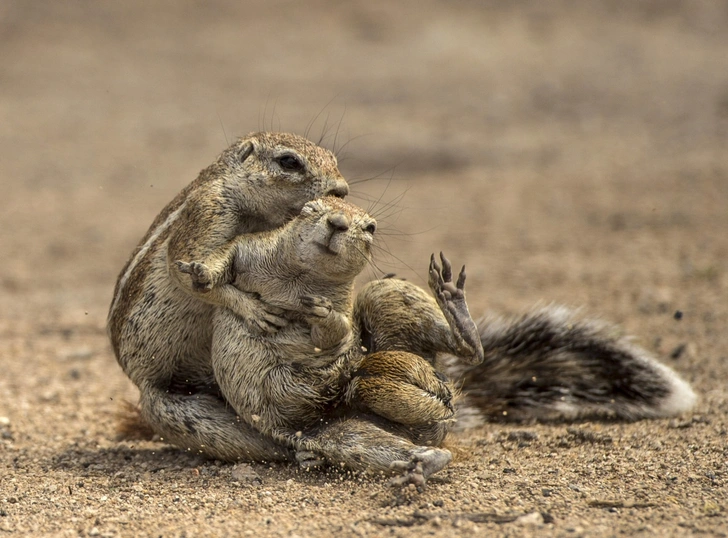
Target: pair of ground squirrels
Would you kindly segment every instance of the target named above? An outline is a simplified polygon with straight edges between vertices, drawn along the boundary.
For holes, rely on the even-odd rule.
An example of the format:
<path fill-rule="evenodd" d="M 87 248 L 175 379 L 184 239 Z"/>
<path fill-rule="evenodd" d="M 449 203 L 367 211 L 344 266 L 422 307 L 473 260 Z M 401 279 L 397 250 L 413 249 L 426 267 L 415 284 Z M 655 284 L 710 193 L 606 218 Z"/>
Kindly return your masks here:
<path fill-rule="evenodd" d="M 217 308 L 213 320 L 212 367 L 223 397 L 246 423 L 251 424 L 262 434 L 296 450 L 298 464 L 307 467 L 333 461 L 349 469 L 389 472 L 393 467 L 404 471 L 418 485 L 452 459 L 449 451 L 432 447 L 441 444 L 454 413 L 450 384 L 426 361 L 442 351 L 471 364 L 483 361 L 483 352 L 476 326 L 467 309 L 464 294 L 465 272 L 453 283 L 450 262 L 441 255 L 442 267 L 432 258 L 430 265 L 430 284 L 435 300 L 407 281 L 388 279 L 364 287 L 358 295 L 354 295 L 354 279 L 369 263 L 377 223 L 361 209 L 337 198 L 329 197 L 306 203 L 299 216 L 277 230 L 244 237 L 233 260 L 234 285 L 284 312 L 285 322 L 274 331 L 254 330 L 230 309 Z M 208 285 L 209 273 L 203 262 L 178 263 L 182 271 L 190 274 L 196 287 Z M 363 347 L 360 326 L 384 341 L 398 342 L 395 349 Z M 386 301 L 386 318 L 377 314 Z M 414 311 L 406 304 L 418 304 Z"/>
<path fill-rule="evenodd" d="M 491 317 L 472 323 L 462 293 L 464 278 L 454 285 L 449 264 L 430 263 L 430 284 L 435 300 L 415 285 L 394 279 L 373 280 L 354 297 L 352 279 L 368 261 L 370 240 L 377 225 L 363 211 L 340 200 L 349 192 L 332 153 L 295 134 L 254 132 L 229 147 L 159 214 L 119 275 L 109 315 L 109 334 L 119 365 L 140 390 L 141 417 L 167 442 L 228 461 L 291 460 L 306 466 L 327 462 L 356 469 L 402 470 L 419 480 L 447 464 L 450 454 L 439 446 L 447 428 L 446 375 L 463 386 L 459 407 L 467 407 L 468 415 L 526 418 L 596 414 L 632 419 L 676 414 L 692 407 L 696 395 L 674 372 L 606 324 L 582 319 L 562 307 L 540 308 L 513 320 Z"/>

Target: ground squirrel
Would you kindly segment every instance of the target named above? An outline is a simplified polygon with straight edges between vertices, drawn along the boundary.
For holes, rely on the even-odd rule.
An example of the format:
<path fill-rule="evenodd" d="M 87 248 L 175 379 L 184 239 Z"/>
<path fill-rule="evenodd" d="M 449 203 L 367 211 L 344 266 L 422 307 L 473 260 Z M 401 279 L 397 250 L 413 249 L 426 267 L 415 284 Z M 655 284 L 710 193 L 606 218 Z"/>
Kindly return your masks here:
<path fill-rule="evenodd" d="M 354 311 L 354 279 L 369 262 L 376 221 L 359 208 L 336 198 L 326 198 L 306 203 L 299 216 L 280 229 L 245 238 L 232 261 L 236 284 L 240 289 L 256 293 L 262 301 L 283 310 L 290 323 L 273 334 L 253 329 L 229 309 L 217 308 L 213 325 L 212 366 L 222 394 L 243 419 L 265 435 L 297 450 L 297 461 L 306 467 L 326 461 L 354 470 L 405 471 L 405 479 L 420 484 L 452 459 L 448 450 L 430 447 L 441 444 L 454 413 L 451 390 L 444 377 L 438 374 L 430 363 L 410 351 L 421 351 L 431 357 L 443 351 L 472 364 L 482 361 L 483 353 L 476 327 L 466 308 L 464 293 L 465 270 L 454 285 L 450 263 L 441 254 L 442 268 L 431 258 L 430 284 L 437 300 L 432 300 L 411 284 L 394 280 L 387 283 L 391 291 L 384 301 L 394 300 L 384 326 L 372 327 L 372 321 L 364 318 L 371 310 L 385 305 L 367 305 L 370 296 L 365 289 L 358 297 Z M 397 344 L 398 351 L 377 350 L 368 354 L 354 325 L 367 326 L 384 340 L 385 335 Z M 396 299 L 406 290 L 417 299 L 417 331 L 400 331 L 409 314 L 403 311 L 404 304 Z M 190 274 L 196 286 L 206 286 L 209 276 L 204 263 L 179 263 L 181 270 Z M 433 328 L 426 338 L 419 329 L 426 324 Z"/>
<path fill-rule="evenodd" d="M 260 133 L 244 138 L 227 150 L 159 214 L 120 275 L 109 315 L 109 333 L 119 364 L 140 389 L 142 417 L 164 438 L 184 447 L 203 447 L 206 454 L 223 459 L 290 460 L 296 455 L 237 418 L 221 395 L 211 367 L 213 305 L 221 305 L 242 316 L 251 331 L 274 331 L 287 323 L 282 311 L 234 288 L 230 262 L 244 235 L 276 229 L 297 215 L 307 201 L 329 194 L 343 197 L 348 191 L 332 154 L 295 135 Z M 532 418 L 597 414 L 629 419 L 673 415 L 689 409 L 697 398 L 687 383 L 609 324 L 583 319 L 561 307 L 544 307 L 510 320 L 494 317 L 483 318 L 477 324 L 486 359 L 481 364 L 468 366 L 443 359 L 435 366 L 462 385 L 462 404 L 457 407 L 461 425 L 470 417 Z M 438 330 L 452 330 L 429 322 L 434 301 L 418 288 L 398 280 L 386 279 L 369 282 L 354 301 L 353 331 L 368 350 L 410 350 L 434 365 Z M 198 290 L 174 262 L 181 260 L 199 260 L 209 267 L 212 277 Z M 332 428 L 326 434 L 345 458 L 352 446 Z M 362 436 L 366 436 L 371 423 L 362 421 Z M 420 350 L 411 349 L 411 342 L 419 340 Z"/>
<path fill-rule="evenodd" d="M 228 148 L 171 202 L 159 214 L 119 275 L 108 319 L 108 331 L 118 363 L 139 389 L 142 416 L 158 434 L 183 446 L 205 446 L 214 457 L 228 458 L 247 442 L 250 459 L 284 459 L 291 456 L 277 444 L 263 440 L 253 447 L 249 442 L 248 425 L 238 423 L 235 414 L 219 396 L 210 365 L 213 308 L 217 305 L 229 308 L 258 329 L 267 330 L 286 322 L 278 311 L 232 286 L 230 271 L 232 253 L 239 243 L 237 236 L 278 228 L 299 213 L 306 202 L 326 195 L 344 197 L 348 192 L 348 186 L 338 169 L 334 155 L 302 137 L 284 133 L 253 133 L 239 140 Z M 202 260 L 209 269 L 211 278 L 205 287 L 195 287 L 175 264 L 176 260 Z"/>

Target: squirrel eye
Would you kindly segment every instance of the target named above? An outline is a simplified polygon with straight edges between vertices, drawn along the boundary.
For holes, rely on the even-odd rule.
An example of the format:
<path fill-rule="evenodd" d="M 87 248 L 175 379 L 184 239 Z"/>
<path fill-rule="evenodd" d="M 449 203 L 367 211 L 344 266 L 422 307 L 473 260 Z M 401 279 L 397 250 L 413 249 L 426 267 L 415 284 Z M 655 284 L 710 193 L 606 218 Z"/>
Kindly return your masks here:
<path fill-rule="evenodd" d="M 281 166 L 281 168 L 287 171 L 301 171 L 304 169 L 304 165 L 300 158 L 295 155 L 291 154 L 284 154 L 276 159 L 277 163 Z"/>

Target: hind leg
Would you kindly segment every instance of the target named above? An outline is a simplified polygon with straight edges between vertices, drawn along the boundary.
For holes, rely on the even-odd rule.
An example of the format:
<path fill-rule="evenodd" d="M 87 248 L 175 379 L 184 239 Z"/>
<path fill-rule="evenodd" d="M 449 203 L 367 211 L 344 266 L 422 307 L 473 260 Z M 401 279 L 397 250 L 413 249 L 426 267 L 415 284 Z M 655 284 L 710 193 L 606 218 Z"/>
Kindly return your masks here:
<path fill-rule="evenodd" d="M 365 356 L 354 373 L 351 381 L 347 388 L 346 401 L 353 407 L 361 411 L 374 413 L 389 420 L 398 433 L 421 445 L 439 445 L 443 440 L 454 417 L 452 386 L 443 375 L 438 373 L 427 361 L 414 354 L 399 351 L 373 353 Z"/>
<path fill-rule="evenodd" d="M 440 257 L 442 264 L 442 269 L 438 264 L 433 253 L 429 268 L 429 285 L 441 310 L 451 329 L 448 344 L 450 349 L 448 351 L 464 360 L 470 364 L 481 364 L 484 358 L 484 353 L 478 329 L 468 310 L 465 298 L 464 288 L 466 277 L 464 265 L 461 270 L 456 283 L 452 281 L 452 268 L 450 262 L 441 252 Z"/>
<path fill-rule="evenodd" d="M 456 283 L 452 283 L 452 271 L 449 262 L 443 257 L 443 268 L 432 257 L 429 269 L 430 284 L 436 298 L 431 297 L 421 288 L 408 282 L 391 278 L 374 281 L 367 284 L 356 297 L 354 308 L 355 323 L 361 333 L 362 343 L 368 352 L 383 351 L 407 351 L 421 356 L 433 365 L 438 352 L 455 355 L 473 365 L 483 361 L 483 351 L 477 328 L 467 309 L 464 292 L 465 274 L 462 270 Z"/>
<path fill-rule="evenodd" d="M 185 449 L 225 461 L 280 461 L 293 460 L 294 456 L 291 450 L 269 438 L 264 436 L 240 419 L 226 403 L 214 395 L 205 393 L 186 395 L 172 393 L 153 387 L 146 386 L 141 388 L 140 404 L 142 417 L 164 441 Z"/>
<path fill-rule="evenodd" d="M 376 418 L 366 417 L 350 417 L 344 419 L 332 421 L 319 428 L 315 433 L 305 433 L 300 437 L 294 435 L 291 439 L 299 451 L 297 458 L 302 467 L 314 466 L 324 461 L 330 465 L 352 470 L 395 475 L 394 485 L 413 483 L 419 488 L 423 487 L 428 477 L 442 469 L 450 463 L 452 456 L 448 450 L 416 445 L 404 438 L 387 431 L 375 423 Z"/>

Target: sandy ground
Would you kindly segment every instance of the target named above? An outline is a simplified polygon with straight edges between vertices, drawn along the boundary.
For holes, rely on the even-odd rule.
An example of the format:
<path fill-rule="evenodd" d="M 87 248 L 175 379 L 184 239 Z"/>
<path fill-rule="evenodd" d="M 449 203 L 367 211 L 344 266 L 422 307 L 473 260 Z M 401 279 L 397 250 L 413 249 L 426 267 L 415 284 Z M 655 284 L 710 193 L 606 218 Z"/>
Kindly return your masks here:
<path fill-rule="evenodd" d="M 722 2 L 632 1 L 539 2 L 305 2 L 43 2 L 5 0 L 0 5 L 0 277 L 0 534 L 24 536 L 522 536 L 727 536 L 728 324 L 728 12 Z M 116 275 L 158 210 L 236 135 L 271 128 L 304 133 L 309 125 L 312 137 L 340 150 L 342 172 L 354 183 L 352 199 L 378 215 L 385 241 L 376 266 L 422 283 L 430 252 L 444 249 L 455 262 L 468 262 L 470 311 L 518 312 L 541 300 L 565 303 L 618 323 L 692 383 L 702 399 L 691 416 L 633 423 L 490 424 L 456 435 L 461 456 L 420 494 L 397 495 L 381 481 L 299 470 L 287 465 L 232 466 L 204 460 L 158 443 L 116 442 L 114 415 L 123 399 L 135 400 L 136 390 L 117 367 L 105 334 L 105 318 Z"/>

